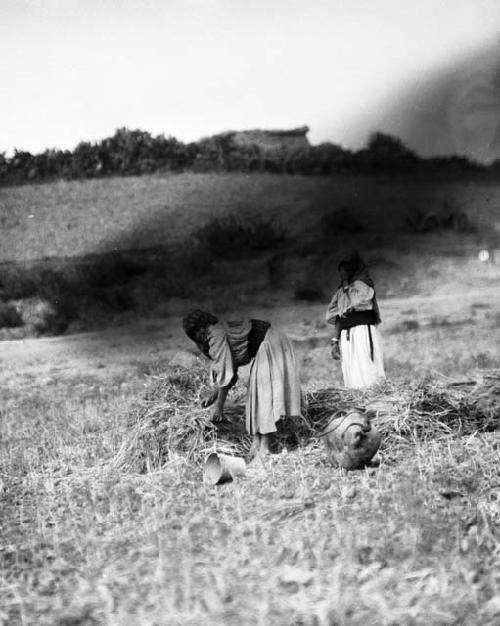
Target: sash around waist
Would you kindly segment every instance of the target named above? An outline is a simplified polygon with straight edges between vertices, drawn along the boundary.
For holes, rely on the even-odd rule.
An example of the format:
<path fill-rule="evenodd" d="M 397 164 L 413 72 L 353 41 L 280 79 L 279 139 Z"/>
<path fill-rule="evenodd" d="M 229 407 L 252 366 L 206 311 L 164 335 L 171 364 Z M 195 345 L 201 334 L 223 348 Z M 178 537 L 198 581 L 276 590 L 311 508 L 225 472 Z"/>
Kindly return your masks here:
<path fill-rule="evenodd" d="M 375 312 L 372 310 L 368 310 L 364 311 L 351 311 L 344 317 L 337 318 L 339 319 L 340 330 L 344 330 L 352 328 L 356 326 L 365 325 L 375 325 L 377 324 Z"/>

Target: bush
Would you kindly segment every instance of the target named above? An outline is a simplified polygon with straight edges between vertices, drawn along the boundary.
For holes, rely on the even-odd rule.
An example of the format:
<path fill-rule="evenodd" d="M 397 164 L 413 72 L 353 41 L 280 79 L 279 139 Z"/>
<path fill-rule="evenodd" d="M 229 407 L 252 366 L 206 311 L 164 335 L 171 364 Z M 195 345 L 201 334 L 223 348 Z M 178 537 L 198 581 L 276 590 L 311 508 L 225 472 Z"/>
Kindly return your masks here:
<path fill-rule="evenodd" d="M 412 214 L 408 217 L 406 221 L 410 231 L 416 233 L 423 233 L 436 232 L 442 230 L 452 230 L 456 232 L 467 233 L 471 233 L 476 231 L 476 227 L 469 218 L 468 214 L 457 206 L 451 200 L 445 200 L 440 210 L 433 210 L 425 211 L 421 207 L 417 207 Z"/>
<path fill-rule="evenodd" d="M 309 175 L 332 175 L 342 171 L 361 172 L 365 173 L 423 171 L 457 174 L 487 169 L 463 157 L 454 156 L 429 159 L 420 158 L 395 137 L 379 132 L 372 133 L 365 148 L 354 152 L 329 142 L 313 146 L 282 145 L 273 150 L 266 149 L 257 144 L 241 145 L 234 140 L 236 132 L 230 131 L 187 144 L 163 135 L 153 136 L 146 131 L 118 128 L 114 135 L 95 143 L 83 141 L 72 151 L 48 150 L 38 154 L 17 150 L 10 159 L 0 152 L 0 185 L 16 185 L 65 179 L 79 179 L 109 176 L 126 176 L 168 171 L 225 172 L 231 171 L 283 173 Z M 498 163 L 489 168 L 493 174 L 498 171 Z"/>
<path fill-rule="evenodd" d="M 32 296 L 36 291 L 36 286 L 28 270 L 20 266 L 10 262 L 0 264 L 0 298 L 5 301 Z"/>
<path fill-rule="evenodd" d="M 296 283 L 294 286 L 294 299 L 300 301 L 317 302 L 324 301 L 325 297 L 324 293 L 321 287 L 311 284 Z"/>
<path fill-rule="evenodd" d="M 365 228 L 355 215 L 353 209 L 347 208 L 343 208 L 332 213 L 329 213 L 324 216 L 322 222 L 322 229 L 325 235 L 331 237 L 343 233 L 357 233 L 364 232 Z"/>
<path fill-rule="evenodd" d="M 342 171 L 349 170 L 352 164 L 352 153 L 335 144 L 329 143 L 323 143 L 316 146 L 311 146 L 306 149 L 301 149 L 292 153 L 288 159 L 287 170 L 291 173 L 295 173 L 309 175 L 329 175 Z"/>
<path fill-rule="evenodd" d="M 0 302 L 0 328 L 11 328 L 21 326 L 23 325 L 22 317 L 15 305 L 9 302 L 9 303 Z"/>
<path fill-rule="evenodd" d="M 214 219 L 196 231 L 194 236 L 200 245 L 207 246 L 213 255 L 224 257 L 233 257 L 244 256 L 256 252 L 274 249 L 282 244 L 285 240 L 284 232 L 276 227 L 275 223 L 262 217 L 258 217 L 249 222 L 230 214 L 224 217 Z"/>
<path fill-rule="evenodd" d="M 53 304 L 46 300 L 36 297 L 16 301 L 16 308 L 22 319 L 22 323 L 30 335 L 38 336 L 44 334 L 61 334 L 67 327 L 68 321 L 62 313 Z"/>
<path fill-rule="evenodd" d="M 56 334 L 64 331 L 72 321 L 79 319 L 92 325 L 109 318 L 111 314 L 119 314 L 135 309 L 146 311 L 163 300 L 173 297 L 190 297 L 210 268 L 215 255 L 206 244 L 191 245 L 184 244 L 176 247 L 162 247 L 133 251 L 121 251 L 90 255 L 77 259 L 45 259 L 32 264 L 0 263 L 0 328 L 23 327 L 23 335 Z M 264 241 L 263 236 L 259 235 L 256 228 L 256 237 Z"/>

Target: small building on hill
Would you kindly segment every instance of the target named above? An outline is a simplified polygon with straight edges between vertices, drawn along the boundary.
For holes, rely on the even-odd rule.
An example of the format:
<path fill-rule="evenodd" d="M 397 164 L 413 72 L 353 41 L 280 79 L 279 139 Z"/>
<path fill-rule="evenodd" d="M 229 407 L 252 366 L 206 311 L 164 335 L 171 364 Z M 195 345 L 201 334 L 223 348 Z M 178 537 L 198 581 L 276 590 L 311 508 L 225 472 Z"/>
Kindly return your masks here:
<path fill-rule="evenodd" d="M 231 137 L 234 144 L 238 146 L 258 146 L 262 151 L 269 152 L 294 150 L 307 148 L 310 146 L 307 134 L 309 130 L 309 126 L 302 126 L 302 127 L 286 130 L 264 130 L 258 129 L 232 132 Z"/>

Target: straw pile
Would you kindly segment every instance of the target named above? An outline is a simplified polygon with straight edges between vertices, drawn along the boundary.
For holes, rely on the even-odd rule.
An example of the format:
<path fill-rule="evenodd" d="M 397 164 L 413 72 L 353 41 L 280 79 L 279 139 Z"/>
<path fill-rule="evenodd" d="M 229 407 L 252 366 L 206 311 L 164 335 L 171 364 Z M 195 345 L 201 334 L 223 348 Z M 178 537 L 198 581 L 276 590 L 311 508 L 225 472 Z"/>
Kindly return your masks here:
<path fill-rule="evenodd" d="M 309 391 L 306 395 L 307 407 L 304 417 L 278 423 L 277 446 L 288 445 L 317 436 L 334 414 L 339 415 L 354 407 L 364 408 L 372 412 L 374 424 L 383 436 L 383 445 L 386 449 L 398 442 L 431 439 L 450 434 L 463 435 L 500 429 L 500 370 L 483 373 L 472 380 L 445 382 L 432 380 L 410 383 L 387 383 L 366 391 L 332 388 Z M 209 451 L 216 450 L 240 456 L 248 452 L 251 438 L 246 434 L 244 424 L 244 386 L 240 386 L 231 394 L 239 396 L 239 405 L 227 404 L 223 420 L 214 424 L 211 420 L 212 410 L 200 408 L 201 395 L 208 385 L 207 372 L 201 368 L 188 369 L 178 366 L 152 378 L 144 396 L 131 408 L 127 421 L 127 435 L 114 461 L 119 468 L 134 471 L 146 471 L 163 466 L 173 454 L 181 454 L 198 464 Z"/>
<path fill-rule="evenodd" d="M 152 375 L 143 397 L 137 400 L 131 408 L 126 421 L 126 436 L 114 460 L 114 464 L 120 468 L 135 471 L 147 471 L 163 466 L 172 454 L 182 454 L 196 462 L 217 445 L 217 449 L 232 454 L 243 454 L 249 447 L 249 439 L 245 432 L 243 420 L 233 421 L 226 415 L 224 421 L 214 424 L 211 420 L 211 409 L 203 409 L 200 405 L 202 394 L 208 387 L 208 376 L 205 368 L 195 367 L 188 369 L 181 366 L 176 366 L 159 375 Z"/>
<path fill-rule="evenodd" d="M 371 411 L 373 423 L 386 439 L 386 445 L 391 439 L 420 440 L 436 439 L 441 436 L 454 434 L 458 436 L 481 432 L 500 430 L 500 371 L 492 371 L 477 376 L 474 380 L 444 382 L 430 379 L 409 383 L 394 383 L 388 382 L 368 390 L 328 389 L 308 393 L 308 420 L 314 430 L 322 429 L 333 413 L 341 413 L 355 406 Z"/>

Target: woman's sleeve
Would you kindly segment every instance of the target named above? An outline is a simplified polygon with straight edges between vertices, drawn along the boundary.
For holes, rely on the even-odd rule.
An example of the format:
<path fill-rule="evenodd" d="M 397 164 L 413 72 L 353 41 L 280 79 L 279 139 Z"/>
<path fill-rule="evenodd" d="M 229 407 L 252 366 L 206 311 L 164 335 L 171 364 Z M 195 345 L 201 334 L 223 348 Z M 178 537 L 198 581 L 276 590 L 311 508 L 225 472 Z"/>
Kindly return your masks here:
<path fill-rule="evenodd" d="M 374 294 L 374 289 L 362 281 L 356 280 L 349 286 L 348 293 L 349 299 L 352 307 L 361 307 L 366 308 L 371 305 Z"/>
<path fill-rule="evenodd" d="M 338 302 L 339 291 L 336 291 L 333 296 L 326 313 L 326 320 L 328 323 L 335 324 L 336 319 L 339 315 L 339 311 Z"/>
<path fill-rule="evenodd" d="M 347 311 L 351 308 L 351 304 L 348 293 L 345 293 L 343 289 L 338 289 L 335 293 L 329 306 L 326 315 L 326 321 L 334 325 L 337 318 L 344 316 Z"/>
<path fill-rule="evenodd" d="M 211 379 L 213 384 L 218 387 L 226 387 L 232 381 L 235 373 L 232 356 L 225 332 L 223 328 L 217 328 L 212 326 L 210 330 L 208 339 L 209 343 L 209 352 L 212 359 L 211 374 Z"/>

